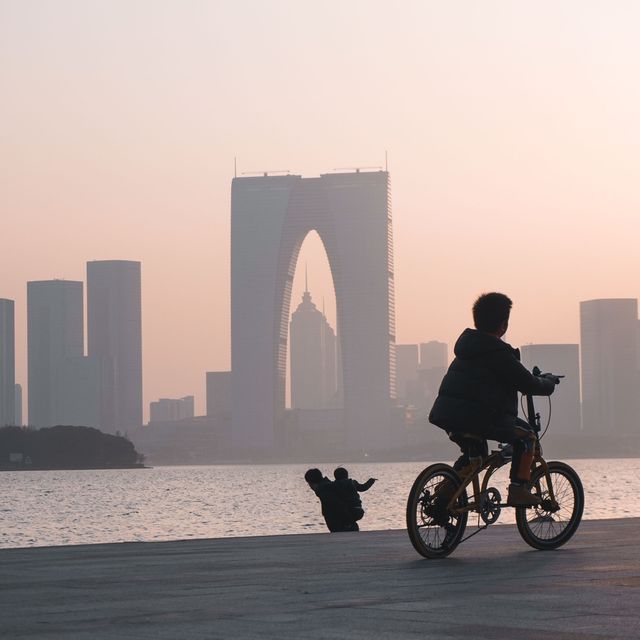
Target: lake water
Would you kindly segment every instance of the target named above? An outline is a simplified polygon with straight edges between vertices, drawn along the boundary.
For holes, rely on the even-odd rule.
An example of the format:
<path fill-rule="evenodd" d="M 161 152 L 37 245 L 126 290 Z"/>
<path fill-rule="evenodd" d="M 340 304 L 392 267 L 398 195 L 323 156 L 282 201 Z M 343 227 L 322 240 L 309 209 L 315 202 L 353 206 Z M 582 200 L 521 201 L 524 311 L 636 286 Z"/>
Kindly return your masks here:
<path fill-rule="evenodd" d="M 8 472 L 0 473 L 2 501 L 0 505 L 0 548 L 135 541 L 154 541 L 218 537 L 293 534 L 326 531 L 318 500 L 302 479 L 306 468 L 317 466 L 331 478 L 335 463 L 314 465 L 206 466 L 158 467 L 152 469 Z M 640 459 L 591 459 L 567 461 L 580 474 L 585 490 L 585 519 L 640 516 Z M 415 477 L 427 463 L 347 464 L 352 477 L 363 483 L 370 475 L 379 481 L 362 496 L 366 514 L 360 524 L 362 530 L 392 529 L 403 528 L 406 499 Z M 493 484 L 506 496 L 508 465 L 499 471 Z M 507 509 L 501 514 L 500 523 L 513 522 L 513 510 Z M 475 521 L 470 516 L 469 527 Z"/>

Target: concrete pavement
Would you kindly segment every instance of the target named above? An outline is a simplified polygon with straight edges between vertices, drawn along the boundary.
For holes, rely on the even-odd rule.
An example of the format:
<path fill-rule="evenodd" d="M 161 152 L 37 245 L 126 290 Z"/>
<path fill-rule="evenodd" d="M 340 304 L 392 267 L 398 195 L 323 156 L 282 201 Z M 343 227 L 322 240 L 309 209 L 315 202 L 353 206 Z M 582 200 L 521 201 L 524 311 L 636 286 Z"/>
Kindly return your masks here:
<path fill-rule="evenodd" d="M 426 561 L 415 553 L 404 531 L 365 532 L 358 534 L 327 534 L 0 550 L 0 638 L 122 639 L 304 638 L 379 638 L 553 640 L 640 638 L 640 518 L 583 522 L 574 539 L 558 551 L 542 552 L 529 549 L 512 526 L 494 526 L 460 546 L 449 559 Z"/>

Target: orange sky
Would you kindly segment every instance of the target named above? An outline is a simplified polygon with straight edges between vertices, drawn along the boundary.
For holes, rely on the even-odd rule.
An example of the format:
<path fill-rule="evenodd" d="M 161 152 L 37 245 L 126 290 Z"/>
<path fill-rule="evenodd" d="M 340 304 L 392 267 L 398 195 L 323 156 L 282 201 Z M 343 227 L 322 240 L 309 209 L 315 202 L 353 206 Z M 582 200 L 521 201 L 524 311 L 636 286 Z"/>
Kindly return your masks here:
<path fill-rule="evenodd" d="M 640 4 L 620 1 L 462 2 L 301 1 L 0 0 L 0 269 L 0 296 L 17 300 L 17 380 L 26 384 L 26 280 L 59 277 L 82 280 L 87 259 L 137 259 L 143 262 L 143 297 L 145 405 L 160 396 L 197 395 L 197 409 L 204 411 L 204 371 L 229 367 L 229 201 L 234 155 L 241 171 L 286 168 L 309 177 L 339 167 L 381 165 L 388 149 L 393 192 L 398 341 L 438 339 L 451 343 L 469 321 L 469 305 L 480 291 L 505 290 L 515 301 L 509 340 L 513 343 L 578 340 L 578 301 L 593 297 L 640 297 L 638 238 L 639 225 L 640 73 Z M 326 264 L 316 241 L 302 248 L 315 300 L 332 296 Z M 293 296 L 297 304 L 303 283 L 299 269 Z"/>

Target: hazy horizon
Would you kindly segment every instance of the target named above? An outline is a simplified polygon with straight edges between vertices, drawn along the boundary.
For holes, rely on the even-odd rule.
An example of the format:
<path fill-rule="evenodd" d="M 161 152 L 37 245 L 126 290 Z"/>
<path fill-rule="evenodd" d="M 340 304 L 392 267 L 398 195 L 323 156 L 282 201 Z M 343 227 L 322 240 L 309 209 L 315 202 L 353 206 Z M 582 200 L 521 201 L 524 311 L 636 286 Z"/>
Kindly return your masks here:
<path fill-rule="evenodd" d="M 384 166 L 388 150 L 394 224 L 397 343 L 443 340 L 451 346 L 461 330 L 470 324 L 470 304 L 482 291 L 502 290 L 515 300 L 508 340 L 513 344 L 579 342 L 579 300 L 640 296 L 636 242 L 640 193 L 637 187 L 640 95 L 637 83 L 640 47 L 636 32 L 640 6 L 631 2 L 500 3 L 406 1 L 393 8 L 380 1 L 343 3 L 156 1 L 112 2 L 0 0 L 0 81 L 5 89 L 0 108 L 0 203 L 4 230 L 0 266 L 0 296 L 16 300 L 16 379 L 26 391 L 26 281 L 59 278 L 85 281 L 87 260 L 125 259 L 142 261 L 144 409 L 155 399 L 195 394 L 197 414 L 205 410 L 205 372 L 230 368 L 229 251 L 230 191 L 236 157 L 239 172 L 283 169 L 308 177 L 338 168 Z M 294 284 L 292 311 L 301 299 L 306 261 L 313 298 L 335 327 L 335 302 L 326 260 L 317 236 L 310 236 L 303 246 Z"/>

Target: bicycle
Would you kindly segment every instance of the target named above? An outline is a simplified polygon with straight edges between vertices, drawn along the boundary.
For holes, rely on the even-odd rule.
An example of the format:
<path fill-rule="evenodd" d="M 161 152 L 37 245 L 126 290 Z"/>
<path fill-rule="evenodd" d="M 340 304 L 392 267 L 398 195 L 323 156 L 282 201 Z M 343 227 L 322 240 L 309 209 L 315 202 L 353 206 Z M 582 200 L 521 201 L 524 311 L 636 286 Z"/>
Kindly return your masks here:
<path fill-rule="evenodd" d="M 504 504 L 497 488 L 489 486 L 489 481 L 495 472 L 510 461 L 512 456 L 512 445 L 499 445 L 497 450 L 492 451 L 486 459 L 478 458 L 472 459 L 474 465 L 469 474 L 461 478 L 451 465 L 439 463 L 428 466 L 418 476 L 414 482 L 407 501 L 406 520 L 409 537 L 416 551 L 426 558 L 434 559 L 448 556 L 462 543 L 497 521 L 503 508 L 510 505 Z M 541 440 L 549 427 L 550 417 L 542 436 L 540 414 L 536 413 L 532 396 L 526 394 L 527 420 L 536 437 L 530 484 L 531 491 L 540 498 L 540 504 L 533 507 L 515 507 L 517 528 L 523 540 L 533 548 L 544 550 L 556 549 L 566 543 L 578 529 L 584 508 L 584 491 L 578 474 L 568 464 L 558 461 L 546 462 L 542 453 Z M 470 512 L 478 513 L 478 530 L 463 538 Z M 461 434 L 469 445 L 484 445 L 485 439 L 469 434 Z M 539 367 L 534 367 L 533 374 L 540 375 Z M 471 496 L 467 495 L 467 487 L 471 487 Z"/>

